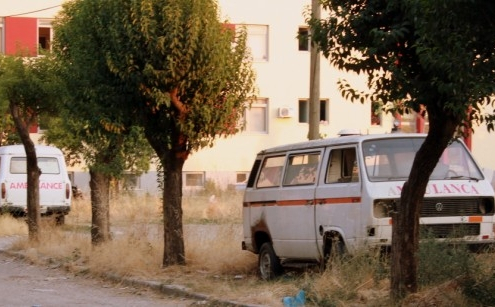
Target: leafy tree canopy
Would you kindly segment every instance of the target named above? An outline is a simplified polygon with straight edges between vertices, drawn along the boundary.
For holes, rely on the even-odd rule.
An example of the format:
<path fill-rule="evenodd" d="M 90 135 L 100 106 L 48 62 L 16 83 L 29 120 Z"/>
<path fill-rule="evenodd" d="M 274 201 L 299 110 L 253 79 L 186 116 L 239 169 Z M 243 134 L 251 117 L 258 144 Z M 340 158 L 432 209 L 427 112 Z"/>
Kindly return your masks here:
<path fill-rule="evenodd" d="M 206 0 L 196 1 L 179 0 L 175 1 L 117 1 L 109 0 L 99 1 L 85 0 L 66 4 L 57 31 L 59 49 L 73 64 L 99 69 L 101 78 L 105 79 L 112 73 L 128 92 L 127 107 L 123 108 L 131 114 L 130 118 L 146 125 L 161 125 L 168 133 L 162 130 L 153 136 L 172 146 L 174 130 L 178 128 L 186 139 L 188 151 L 212 144 L 213 139 L 220 134 L 227 135 L 236 132 L 238 119 L 242 116 L 248 95 L 252 89 L 253 75 L 246 57 L 245 32 L 235 32 L 218 21 L 216 2 Z M 150 121 L 150 115 L 162 113 L 159 122 Z"/>
<path fill-rule="evenodd" d="M 369 98 L 373 101 L 390 102 L 397 102 L 394 109 L 402 112 L 406 108 L 411 108 L 417 111 L 421 110 L 421 105 L 426 106 L 430 114 L 430 121 L 434 121 L 436 116 L 449 115 L 461 121 L 465 119 L 468 107 L 473 107 L 469 120 L 488 121 L 488 128 L 493 130 L 492 115 L 480 113 L 480 105 L 493 103 L 492 95 L 495 91 L 494 77 L 495 73 L 495 49 L 494 38 L 490 34 L 495 27 L 492 17 L 495 10 L 495 5 L 492 1 L 476 0 L 445 0 L 437 1 L 417 0 L 389 1 L 385 0 L 367 1 L 360 0 L 354 1 L 324 1 L 323 6 L 330 13 L 329 18 L 321 21 L 315 19 L 311 23 L 316 29 L 315 39 L 323 52 L 337 68 L 368 74 L 368 86 L 373 90 L 371 94 L 357 93 L 349 84 L 342 82 L 341 87 L 347 97 L 354 99 Z"/>
<path fill-rule="evenodd" d="M 27 128 L 32 125 L 38 125 L 38 120 L 40 115 L 56 114 L 58 112 L 57 103 L 59 102 L 64 90 L 61 80 L 57 74 L 54 66 L 51 57 L 47 56 L 35 58 L 25 58 L 18 56 L 8 56 L 2 55 L 0 58 L 0 114 L 2 114 L 2 119 L 0 125 L 0 129 L 2 133 L 1 145 L 12 144 L 19 144 L 21 141 L 13 123 L 8 104 L 13 103 L 19 108 L 22 118 Z"/>

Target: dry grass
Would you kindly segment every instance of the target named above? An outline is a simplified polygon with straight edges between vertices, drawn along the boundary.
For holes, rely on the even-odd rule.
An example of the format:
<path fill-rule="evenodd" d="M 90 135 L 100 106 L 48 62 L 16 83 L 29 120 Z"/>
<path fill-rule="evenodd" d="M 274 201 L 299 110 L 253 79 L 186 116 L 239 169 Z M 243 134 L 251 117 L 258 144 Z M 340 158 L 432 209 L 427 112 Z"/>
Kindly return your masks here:
<path fill-rule="evenodd" d="M 0 215 L 0 236 L 8 236 L 23 235 L 27 235 L 28 231 L 28 229 L 27 225 L 24 221 L 16 219 L 11 218 L 9 215 Z"/>
<path fill-rule="evenodd" d="M 265 284 L 259 281 L 256 275 L 257 256 L 241 250 L 242 232 L 241 220 L 242 200 L 239 195 L 230 195 L 213 199 L 207 196 L 186 197 L 183 205 L 184 223 L 184 236 L 187 265 L 162 268 L 163 248 L 163 231 L 161 203 L 159 199 L 147 197 L 122 197 L 111 201 L 110 213 L 112 240 L 98 247 L 92 247 L 90 241 L 91 207 L 89 200 L 74 200 L 71 213 L 66 217 L 66 225 L 58 227 L 43 223 L 41 242 L 36 245 L 26 240 L 27 228 L 24 221 L 1 215 L 0 226 L 0 236 L 15 235 L 25 235 L 13 245 L 12 249 L 23 253 L 28 260 L 36 264 L 51 263 L 59 263 L 66 269 L 77 274 L 88 273 L 95 275 L 110 273 L 134 278 L 158 280 L 165 283 L 181 285 L 198 292 L 208 294 L 220 298 L 227 298 L 254 303 L 270 305 L 276 305 L 284 294 L 275 287 L 267 292 Z M 1 231 L 4 227 L 11 232 Z"/>
<path fill-rule="evenodd" d="M 29 261 L 39 264 L 55 263 L 76 274 L 87 274 L 98 275 L 110 273 L 128 277 L 160 281 L 164 283 L 184 286 L 192 290 L 219 298 L 269 306 L 282 306 L 281 300 L 285 296 L 294 296 L 301 288 L 306 291 L 308 299 L 307 306 L 399 306 L 388 300 L 389 284 L 387 270 L 380 258 L 367 254 L 353 256 L 352 261 L 337 263 L 323 273 L 309 270 L 290 271 L 277 281 L 263 282 L 257 278 L 257 255 L 241 250 L 242 232 L 241 218 L 242 210 L 242 200 L 239 194 L 218 196 L 214 200 L 207 196 L 185 197 L 183 205 L 184 217 L 184 236 L 187 265 L 162 268 L 163 248 L 163 227 L 160 200 L 148 197 L 123 197 L 112 200 L 110 212 L 113 240 L 98 247 L 92 247 L 90 241 L 91 207 L 88 200 L 74 200 L 72 212 L 66 217 L 66 225 L 59 227 L 43 224 L 41 244 L 34 245 L 26 239 L 27 229 L 25 222 L 0 215 L 0 236 L 20 236 L 12 248 L 24 254 Z M 402 306 L 440 306 L 463 306 L 467 302 L 455 283 L 450 282 L 435 287 L 431 287 L 405 300 Z M 491 254 L 483 260 L 492 259 L 494 268 L 495 262 Z"/>

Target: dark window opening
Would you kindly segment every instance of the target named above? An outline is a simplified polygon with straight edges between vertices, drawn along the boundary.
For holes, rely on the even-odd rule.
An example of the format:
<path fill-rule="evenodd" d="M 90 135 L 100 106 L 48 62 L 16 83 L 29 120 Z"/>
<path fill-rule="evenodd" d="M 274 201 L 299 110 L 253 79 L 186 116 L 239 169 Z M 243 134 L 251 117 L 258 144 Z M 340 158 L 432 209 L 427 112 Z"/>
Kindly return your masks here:
<path fill-rule="evenodd" d="M 302 99 L 298 101 L 299 121 L 301 123 L 309 123 L 309 100 Z M 327 123 L 328 123 L 329 113 L 329 105 L 328 100 L 324 99 L 326 100 L 320 100 L 320 122 Z"/>
<path fill-rule="evenodd" d="M 301 51 L 308 51 L 309 49 L 309 29 L 306 27 L 300 27 L 298 31 L 298 36 L 297 34 L 298 42 L 298 50 Z"/>
<path fill-rule="evenodd" d="M 50 45 L 51 42 L 50 31 L 51 33 L 50 28 L 49 28 L 42 27 L 38 28 L 39 33 L 38 40 L 39 46 L 40 48 L 45 50 L 49 50 L 51 46 Z"/>

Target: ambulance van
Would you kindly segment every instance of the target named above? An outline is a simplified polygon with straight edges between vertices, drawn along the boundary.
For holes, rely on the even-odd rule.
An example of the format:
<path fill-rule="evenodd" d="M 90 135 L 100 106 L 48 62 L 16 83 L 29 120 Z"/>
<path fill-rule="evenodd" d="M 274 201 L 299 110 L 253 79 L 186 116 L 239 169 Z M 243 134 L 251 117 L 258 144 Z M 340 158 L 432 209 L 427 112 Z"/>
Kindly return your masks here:
<path fill-rule="evenodd" d="M 41 171 L 39 186 L 40 211 L 42 216 L 50 216 L 54 218 L 57 224 L 63 224 L 65 220 L 65 216 L 70 212 L 71 206 L 71 183 L 67 172 L 65 160 L 63 154 L 60 149 L 49 146 L 35 145 L 38 165 Z M 9 213 L 17 217 L 25 216 L 27 211 L 27 168 L 25 150 L 23 145 L 0 146 L 0 209 L 2 213 Z"/>
<path fill-rule="evenodd" d="M 351 135 L 279 146 L 258 152 L 247 183 L 243 203 L 243 237 L 242 248 L 259 255 L 259 274 L 264 279 L 271 279 L 282 273 L 285 265 L 311 262 L 322 265 L 332 253 L 354 252 L 363 248 L 386 248 L 391 246 L 392 228 L 391 212 L 399 203 L 402 186 L 409 175 L 413 160 L 426 135 L 418 134 L 392 133 L 393 134 Z M 443 241 L 449 238 L 478 246 L 494 243 L 494 190 L 461 140 L 454 139 L 444 152 L 430 178 L 420 213 L 420 229 Z"/>

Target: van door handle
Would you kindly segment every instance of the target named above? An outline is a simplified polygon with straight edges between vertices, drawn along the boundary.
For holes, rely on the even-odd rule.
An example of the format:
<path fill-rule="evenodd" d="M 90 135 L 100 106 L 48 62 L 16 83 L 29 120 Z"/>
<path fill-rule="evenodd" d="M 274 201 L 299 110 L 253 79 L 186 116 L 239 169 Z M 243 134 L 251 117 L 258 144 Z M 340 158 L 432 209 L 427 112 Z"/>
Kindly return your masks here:
<path fill-rule="evenodd" d="M 306 205 L 310 206 L 314 204 L 314 200 L 308 200 Z"/>

